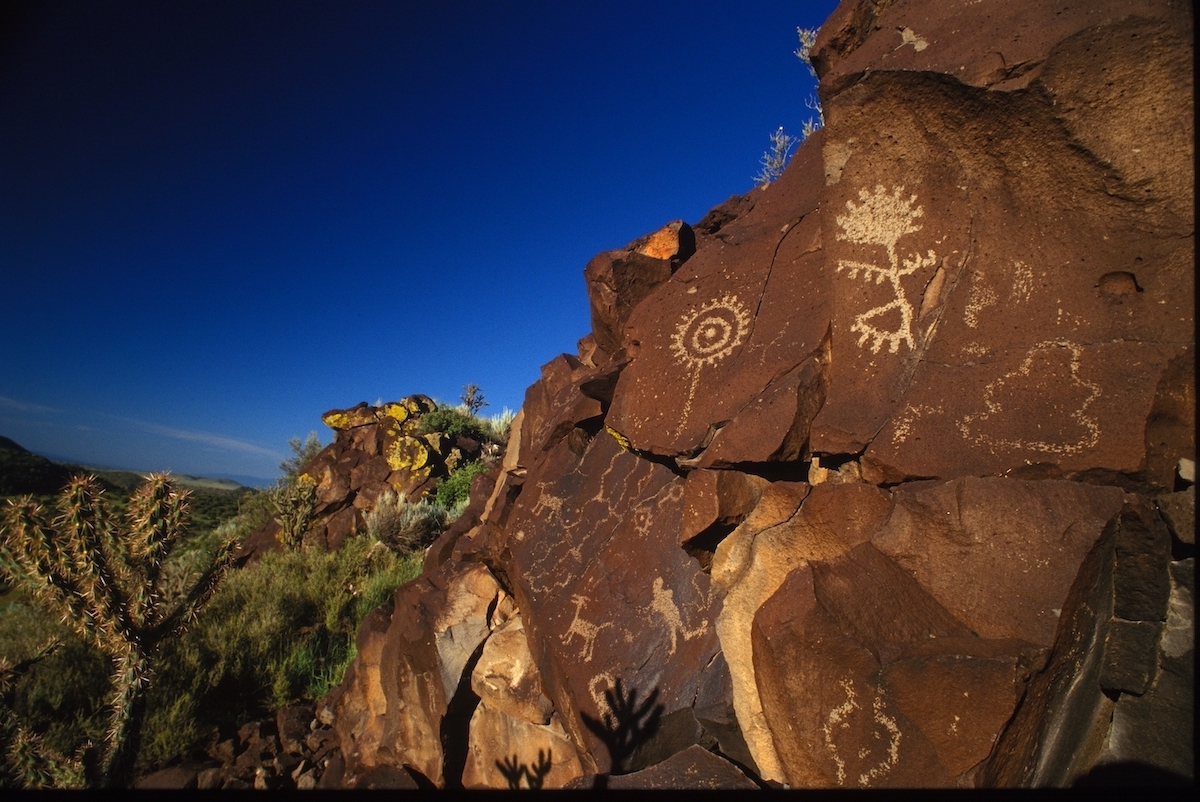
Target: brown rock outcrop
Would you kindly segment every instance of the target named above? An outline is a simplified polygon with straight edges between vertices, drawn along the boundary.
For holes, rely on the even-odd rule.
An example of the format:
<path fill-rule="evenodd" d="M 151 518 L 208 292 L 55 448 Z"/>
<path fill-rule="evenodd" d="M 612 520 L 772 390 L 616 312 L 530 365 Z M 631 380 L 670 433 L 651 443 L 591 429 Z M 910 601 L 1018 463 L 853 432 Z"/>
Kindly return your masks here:
<path fill-rule="evenodd" d="M 822 30 L 814 54 L 827 127 L 804 142 L 779 182 L 724 203 L 695 225 L 692 255 L 677 224 L 593 260 L 586 270 L 594 327 L 577 354 L 554 358 L 528 391 L 500 471 L 475 485 L 469 512 L 428 551 L 425 574 L 369 619 L 336 708 L 347 784 L 384 766 L 405 767 L 444 787 L 968 787 L 1088 785 L 1137 762 L 1160 782 L 1191 781 L 1195 451 L 1192 13 L 1169 0 L 1061 5 L 846 0 Z"/>
<path fill-rule="evenodd" d="M 458 465 L 480 458 L 482 444 L 466 436 L 424 431 L 420 418 L 437 407 L 427 396 L 415 395 L 374 407 L 363 402 L 349 409 L 327 411 L 321 418 L 334 432 L 334 441 L 300 469 L 300 475 L 315 485 L 315 504 L 302 542 L 328 549 L 338 549 L 349 535 L 364 529 L 364 515 L 374 508 L 382 493 L 393 492 L 415 502 L 429 494 Z M 279 547 L 279 522 L 273 519 L 240 546 L 240 556 L 245 559 Z"/>

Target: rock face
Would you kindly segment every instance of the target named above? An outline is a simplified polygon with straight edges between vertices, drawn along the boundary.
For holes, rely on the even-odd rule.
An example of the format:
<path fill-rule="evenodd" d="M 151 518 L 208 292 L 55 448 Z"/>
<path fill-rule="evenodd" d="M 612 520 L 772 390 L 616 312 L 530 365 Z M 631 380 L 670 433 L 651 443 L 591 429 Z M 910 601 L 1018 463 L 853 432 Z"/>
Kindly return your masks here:
<path fill-rule="evenodd" d="M 1192 12 L 1167 0 L 1054 6 L 989 2 L 846 0 L 824 25 L 814 55 L 827 127 L 807 139 L 777 183 L 724 203 L 692 228 L 678 222 L 591 262 L 585 270 L 594 328 L 575 354 L 556 357 L 528 391 L 500 470 L 474 485 L 470 509 L 427 553 L 426 572 L 362 625 L 357 660 L 332 699 L 349 788 L 388 768 L 443 787 L 916 787 L 1061 786 L 1134 778 L 1191 781 L 1195 477 L 1176 468 L 1195 464 Z"/>
<path fill-rule="evenodd" d="M 389 491 L 404 495 L 410 501 L 417 501 L 431 492 L 454 467 L 480 458 L 484 444 L 468 437 L 437 432 L 425 432 L 421 424 L 422 416 L 436 408 L 434 402 L 426 396 L 415 395 L 376 407 L 361 403 L 350 409 L 328 411 L 322 415 L 323 422 L 335 431 L 334 441 L 301 468 L 301 479 L 315 490 L 315 503 L 303 542 L 332 550 L 340 547 L 347 537 L 363 528 L 365 514 L 374 507 L 381 494 Z M 280 523 L 273 519 L 241 546 L 241 556 L 251 558 L 262 551 L 279 548 Z"/>

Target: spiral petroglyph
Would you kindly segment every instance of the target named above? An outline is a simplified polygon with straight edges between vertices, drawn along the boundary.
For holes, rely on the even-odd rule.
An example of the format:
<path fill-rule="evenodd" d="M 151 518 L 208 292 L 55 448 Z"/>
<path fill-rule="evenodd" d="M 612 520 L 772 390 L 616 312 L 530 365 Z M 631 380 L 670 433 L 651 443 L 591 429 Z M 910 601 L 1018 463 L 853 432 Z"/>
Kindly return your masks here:
<path fill-rule="evenodd" d="M 699 309 L 682 316 L 671 339 L 671 350 L 677 362 L 692 371 L 692 379 L 676 433 L 681 433 L 688 418 L 703 366 L 712 366 L 729 356 L 744 340 L 750 325 L 750 314 L 735 295 L 727 295 L 702 305 Z"/>

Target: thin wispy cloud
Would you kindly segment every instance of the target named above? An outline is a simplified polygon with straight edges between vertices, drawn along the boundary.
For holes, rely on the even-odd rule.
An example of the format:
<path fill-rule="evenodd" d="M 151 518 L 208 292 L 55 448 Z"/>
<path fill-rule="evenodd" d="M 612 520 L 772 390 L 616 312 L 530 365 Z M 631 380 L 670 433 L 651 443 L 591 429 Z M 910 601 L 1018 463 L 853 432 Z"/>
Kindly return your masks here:
<path fill-rule="evenodd" d="M 108 417 L 115 419 L 136 427 L 146 432 L 174 439 L 200 443 L 220 450 L 272 457 L 274 459 L 282 459 L 287 455 L 252 443 L 223 435 L 213 433 L 187 430 L 129 418 L 101 413 Z"/>
<path fill-rule="evenodd" d="M 43 414 L 52 413 L 58 413 L 59 410 L 41 405 L 28 403 L 5 397 L 0 396 L 0 407 L 9 409 L 21 412 Z"/>

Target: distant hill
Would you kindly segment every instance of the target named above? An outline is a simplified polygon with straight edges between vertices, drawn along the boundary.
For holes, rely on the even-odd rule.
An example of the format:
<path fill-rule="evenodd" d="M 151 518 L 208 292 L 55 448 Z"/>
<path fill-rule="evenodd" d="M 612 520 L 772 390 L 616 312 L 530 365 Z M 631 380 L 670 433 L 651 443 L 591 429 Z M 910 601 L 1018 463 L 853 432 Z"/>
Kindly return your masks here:
<path fill-rule="evenodd" d="M 73 472 L 70 468 L 32 453 L 7 437 L 0 436 L 0 496 L 31 494 L 48 494 L 57 492 L 68 480 Z"/>
<path fill-rule="evenodd" d="M 123 509 L 125 499 L 142 483 L 147 472 L 110 469 L 58 462 L 33 453 L 9 438 L 0 436 L 0 497 L 30 494 L 47 497 L 56 495 L 73 475 L 87 473 L 96 476 L 111 504 L 118 509 Z M 191 507 L 191 522 L 194 531 L 208 528 L 236 514 L 240 497 L 254 489 L 229 478 L 214 478 L 173 474 L 176 483 L 192 492 Z"/>

